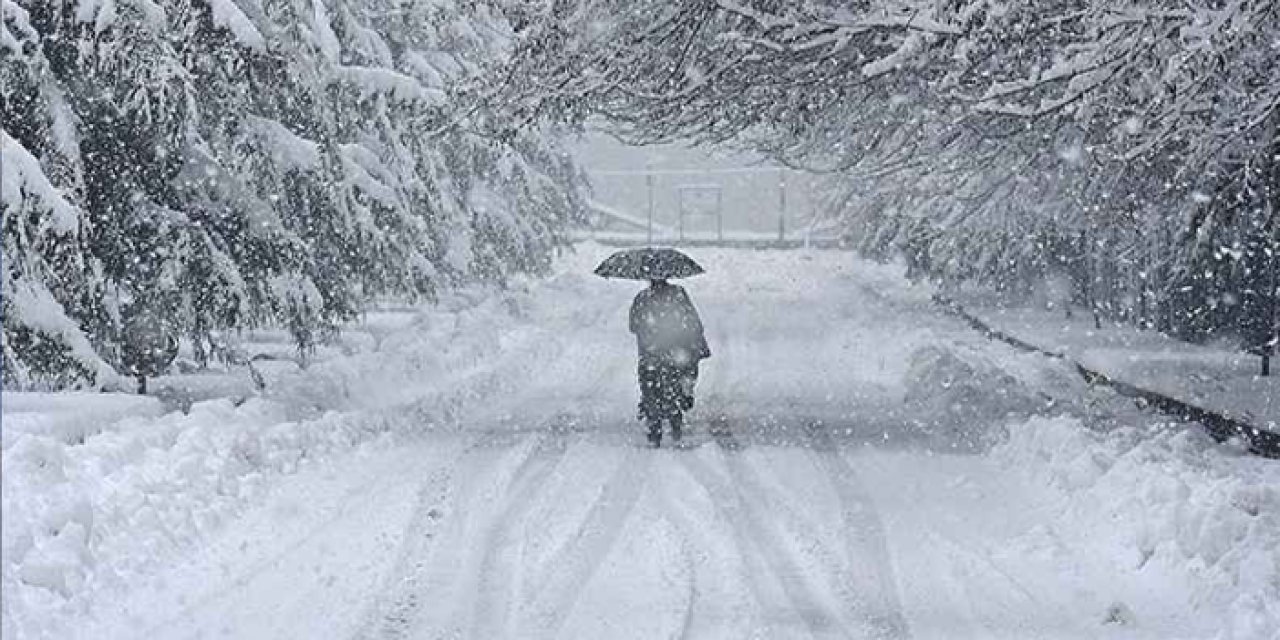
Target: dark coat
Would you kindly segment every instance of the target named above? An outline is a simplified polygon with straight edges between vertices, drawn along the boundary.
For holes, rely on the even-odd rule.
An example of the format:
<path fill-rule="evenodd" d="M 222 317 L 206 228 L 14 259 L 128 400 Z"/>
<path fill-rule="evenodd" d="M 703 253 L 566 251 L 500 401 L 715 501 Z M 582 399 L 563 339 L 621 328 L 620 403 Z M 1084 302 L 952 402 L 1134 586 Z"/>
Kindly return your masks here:
<path fill-rule="evenodd" d="M 641 391 L 640 416 L 652 425 L 664 419 L 676 419 L 693 405 L 693 386 L 697 380 L 699 362 L 710 356 L 701 321 L 690 299 L 681 287 L 660 281 L 639 293 L 632 304 L 629 323 L 630 331 L 636 335 L 639 354 L 638 375 Z"/>
<path fill-rule="evenodd" d="M 659 282 L 641 291 L 635 298 L 631 307 L 629 324 L 630 330 L 637 338 L 637 344 L 642 360 L 653 359 L 681 366 L 696 366 L 697 362 L 711 355 L 704 333 L 704 329 L 696 309 L 682 287 L 663 282 Z"/>

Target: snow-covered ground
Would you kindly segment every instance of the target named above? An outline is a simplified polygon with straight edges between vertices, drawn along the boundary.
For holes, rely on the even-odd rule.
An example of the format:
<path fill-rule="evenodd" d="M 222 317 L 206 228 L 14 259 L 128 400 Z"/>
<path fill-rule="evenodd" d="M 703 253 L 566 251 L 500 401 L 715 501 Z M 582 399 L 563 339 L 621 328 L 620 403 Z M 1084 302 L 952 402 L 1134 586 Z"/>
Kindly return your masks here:
<path fill-rule="evenodd" d="M 1280 628 L 1280 464 L 1242 454 L 1183 426 L 1167 425 L 1103 390 L 1089 389 L 1062 364 L 987 341 L 930 305 L 928 291 L 907 287 L 896 267 L 868 264 L 837 252 L 692 251 L 709 273 L 685 283 L 705 319 L 714 356 L 705 363 L 690 435 L 681 448 L 647 449 L 635 419 L 634 351 L 624 314 L 637 285 L 588 275 L 607 249 L 589 244 L 562 260 L 554 277 L 495 292 L 469 292 L 403 320 L 382 322 L 376 336 L 271 381 L 266 394 L 194 403 L 189 412 L 158 415 L 152 403 L 113 414 L 88 401 L 73 427 L 9 429 L 12 412 L 39 405 L 40 398 L 4 397 L 3 635 L 7 638 L 1174 638 L 1275 639 Z"/>
<path fill-rule="evenodd" d="M 1060 310 L 1016 304 L 981 296 L 964 296 L 965 308 L 992 326 L 1049 351 L 1059 353 L 1092 369 L 1124 381 L 1280 433 L 1280 375 L 1260 376 L 1260 358 L 1230 343 L 1198 345 L 1177 340 L 1155 331 L 1144 331 L 1132 326 L 1105 321 L 1099 330 L 1090 313 L 1077 311 L 1070 319 Z"/>

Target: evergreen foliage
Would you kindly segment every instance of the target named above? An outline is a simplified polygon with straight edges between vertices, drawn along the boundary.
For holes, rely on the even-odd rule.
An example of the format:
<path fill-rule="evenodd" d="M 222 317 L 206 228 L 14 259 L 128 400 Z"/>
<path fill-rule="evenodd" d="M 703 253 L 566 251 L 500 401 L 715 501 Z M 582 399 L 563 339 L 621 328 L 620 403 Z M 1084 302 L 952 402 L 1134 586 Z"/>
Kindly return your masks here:
<path fill-rule="evenodd" d="M 145 315 L 195 344 L 197 357 L 207 358 L 216 332 L 276 323 L 288 327 L 303 352 L 379 294 L 416 298 L 477 278 L 500 280 L 515 272 L 540 272 L 581 210 L 578 175 L 546 130 L 496 118 L 486 99 L 503 80 L 516 39 L 507 9 L 488 2 L 400 2 L 396 0 L 2 0 L 3 25 L 0 31 L 4 184 L 4 381 L 6 388 L 94 387 L 113 381 L 129 356 L 122 353 L 124 318 Z"/>

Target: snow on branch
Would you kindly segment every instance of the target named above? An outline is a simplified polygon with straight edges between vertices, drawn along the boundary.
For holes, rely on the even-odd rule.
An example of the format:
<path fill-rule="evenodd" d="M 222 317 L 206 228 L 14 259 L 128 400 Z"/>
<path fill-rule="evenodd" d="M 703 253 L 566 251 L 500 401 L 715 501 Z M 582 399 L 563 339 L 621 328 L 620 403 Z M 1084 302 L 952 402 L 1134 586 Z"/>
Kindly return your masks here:
<path fill-rule="evenodd" d="M 11 266 L 6 264 L 4 268 L 4 303 L 6 328 L 21 326 L 56 340 L 67 348 L 72 359 L 89 368 L 93 385 L 98 387 L 116 380 L 118 376 L 115 370 L 98 355 L 77 323 L 68 316 L 64 307 L 54 297 L 47 287 L 31 278 L 14 276 L 10 271 Z"/>
<path fill-rule="evenodd" d="M 0 128 L 0 156 L 4 157 L 0 165 L 0 193 L 6 215 L 27 210 L 31 205 L 48 212 L 48 216 L 43 219 L 39 227 L 40 233 L 73 234 L 78 228 L 79 215 L 76 209 L 49 180 L 37 159 L 5 131 Z"/>
<path fill-rule="evenodd" d="M 440 106 L 447 100 L 443 91 L 425 86 L 412 77 L 390 69 L 358 66 L 340 66 L 335 71 L 335 76 L 360 90 L 366 98 L 378 94 L 386 94 L 400 101 L 424 103 L 428 106 Z"/>
<path fill-rule="evenodd" d="M 263 144 L 265 149 L 276 164 L 282 168 L 308 171 L 316 169 L 320 165 L 321 158 L 318 144 L 294 133 L 277 121 L 256 116 L 247 116 L 245 120 L 248 127 Z"/>
<path fill-rule="evenodd" d="M 339 61 L 341 53 L 341 45 L 333 29 L 328 12 L 322 0 L 312 0 L 313 8 L 313 39 L 316 45 L 328 61 L 335 63 Z"/>
<path fill-rule="evenodd" d="M 236 5 L 235 0 L 206 0 L 212 11 L 214 23 L 231 31 L 238 41 L 247 48 L 259 53 L 265 52 L 267 47 L 265 39 L 259 30 L 244 12 Z"/>
<path fill-rule="evenodd" d="M 20 59 L 26 56 L 29 52 L 24 50 L 24 42 L 33 44 L 38 41 L 39 35 L 31 25 L 28 11 L 11 0 L 0 0 L 0 48 L 7 49 L 10 55 Z"/>
<path fill-rule="evenodd" d="M 924 40 L 920 33 L 912 33 L 906 37 L 898 48 L 891 54 L 862 66 L 861 72 L 864 77 L 871 78 L 891 72 L 900 68 L 918 54 L 924 47 Z"/>
<path fill-rule="evenodd" d="M 391 181 L 388 169 L 373 151 L 359 144 L 344 144 L 339 146 L 339 152 L 342 160 L 347 183 L 351 186 L 359 188 L 371 198 L 388 209 L 398 209 L 401 204 L 401 199 L 394 186 L 387 184 Z"/>

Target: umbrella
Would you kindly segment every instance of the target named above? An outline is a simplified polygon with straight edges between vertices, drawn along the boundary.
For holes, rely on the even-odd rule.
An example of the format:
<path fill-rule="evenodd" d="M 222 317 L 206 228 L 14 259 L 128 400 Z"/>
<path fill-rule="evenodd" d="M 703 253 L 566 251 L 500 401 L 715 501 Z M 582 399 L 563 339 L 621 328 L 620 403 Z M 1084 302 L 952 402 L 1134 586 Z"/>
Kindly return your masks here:
<path fill-rule="evenodd" d="M 618 251 L 605 260 L 595 269 L 594 273 L 603 277 L 642 280 L 684 278 L 704 273 L 704 269 L 688 256 L 674 249 L 666 248 L 639 248 Z"/>

